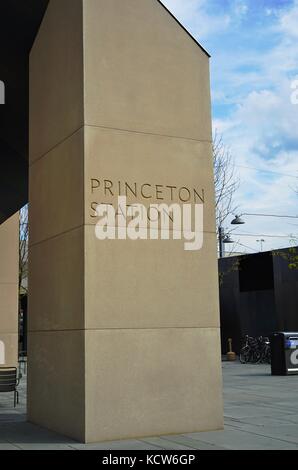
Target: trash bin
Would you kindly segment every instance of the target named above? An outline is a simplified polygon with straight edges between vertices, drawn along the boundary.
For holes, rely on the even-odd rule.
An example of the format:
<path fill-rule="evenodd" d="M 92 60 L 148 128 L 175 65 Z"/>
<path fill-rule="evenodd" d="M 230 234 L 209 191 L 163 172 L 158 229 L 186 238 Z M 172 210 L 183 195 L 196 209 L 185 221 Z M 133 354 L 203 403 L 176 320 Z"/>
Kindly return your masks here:
<path fill-rule="evenodd" d="M 272 375 L 293 375 L 298 374 L 298 332 L 295 333 L 291 332 L 279 332 L 271 335 L 270 341 L 271 347 L 271 369 Z"/>

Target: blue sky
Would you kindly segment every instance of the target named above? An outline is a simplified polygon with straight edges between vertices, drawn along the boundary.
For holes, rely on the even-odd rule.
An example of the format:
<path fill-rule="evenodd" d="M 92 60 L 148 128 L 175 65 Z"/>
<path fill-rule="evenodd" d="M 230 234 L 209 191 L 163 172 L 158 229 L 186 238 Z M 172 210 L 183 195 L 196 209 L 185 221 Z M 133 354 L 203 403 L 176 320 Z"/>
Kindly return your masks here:
<path fill-rule="evenodd" d="M 163 2 L 207 50 L 211 55 L 211 68 L 213 123 L 213 128 L 222 134 L 224 142 L 230 149 L 235 161 L 237 174 L 240 180 L 240 187 L 235 197 L 240 212 L 298 215 L 298 198 L 294 191 L 298 184 L 298 106 L 291 102 L 291 82 L 298 77 L 298 0 L 163 0 Z M 296 235 L 298 239 L 298 219 L 282 219 L 247 217 L 245 226 L 238 227 L 232 238 L 239 243 L 232 248 L 248 253 L 259 250 L 257 239 L 265 238 L 264 249 L 279 248 L 289 246 Z"/>

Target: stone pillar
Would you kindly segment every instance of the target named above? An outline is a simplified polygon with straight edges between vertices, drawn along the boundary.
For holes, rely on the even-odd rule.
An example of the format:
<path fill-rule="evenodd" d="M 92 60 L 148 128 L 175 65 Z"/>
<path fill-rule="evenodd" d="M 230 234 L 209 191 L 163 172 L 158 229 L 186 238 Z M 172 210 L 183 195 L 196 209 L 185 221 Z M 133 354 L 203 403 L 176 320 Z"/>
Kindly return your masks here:
<path fill-rule="evenodd" d="M 157 0 L 51 0 L 32 51 L 30 61 L 30 193 L 29 352 L 28 401 L 29 420 L 82 441 L 88 442 L 216 429 L 222 428 L 222 411 L 217 269 L 211 141 L 209 57 Z M 180 203 L 184 201 L 204 203 L 204 246 L 200 251 L 184 251 L 183 242 L 175 240 L 98 240 L 95 236 L 95 206 L 101 202 L 117 205 L 118 194 L 128 195 L 128 203 Z"/>
<path fill-rule="evenodd" d="M 19 216 L 18 213 L 0 225 L 0 367 L 17 367 L 18 363 L 18 286 L 19 264 Z"/>

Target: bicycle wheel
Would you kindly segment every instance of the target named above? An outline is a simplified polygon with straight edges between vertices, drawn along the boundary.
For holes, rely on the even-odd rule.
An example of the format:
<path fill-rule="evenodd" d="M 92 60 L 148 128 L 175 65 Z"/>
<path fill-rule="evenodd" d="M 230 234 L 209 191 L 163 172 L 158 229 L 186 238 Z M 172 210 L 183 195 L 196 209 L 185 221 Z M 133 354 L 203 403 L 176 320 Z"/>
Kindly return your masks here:
<path fill-rule="evenodd" d="M 259 363 L 261 358 L 261 354 L 257 351 L 252 351 L 251 355 L 250 362 L 254 364 Z"/>
<path fill-rule="evenodd" d="M 239 358 L 241 363 L 244 364 L 248 363 L 249 361 L 250 355 L 250 351 L 248 347 L 246 346 L 241 349 Z"/>
<path fill-rule="evenodd" d="M 262 363 L 266 362 L 266 352 L 264 348 L 262 350 L 257 353 L 258 357 L 257 363 L 261 364 Z"/>
<path fill-rule="evenodd" d="M 266 363 L 271 364 L 271 349 L 269 345 L 266 349 L 265 360 Z"/>

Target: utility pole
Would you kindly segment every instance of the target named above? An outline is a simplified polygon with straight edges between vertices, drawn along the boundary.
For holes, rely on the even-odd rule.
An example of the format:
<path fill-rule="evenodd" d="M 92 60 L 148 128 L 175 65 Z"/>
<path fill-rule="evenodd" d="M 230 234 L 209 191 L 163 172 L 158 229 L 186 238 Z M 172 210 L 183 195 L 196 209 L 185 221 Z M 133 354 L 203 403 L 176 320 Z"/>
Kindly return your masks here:
<path fill-rule="evenodd" d="M 223 258 L 224 256 L 224 230 L 222 226 L 219 226 L 218 232 L 219 234 L 219 252 L 220 258 Z"/>

